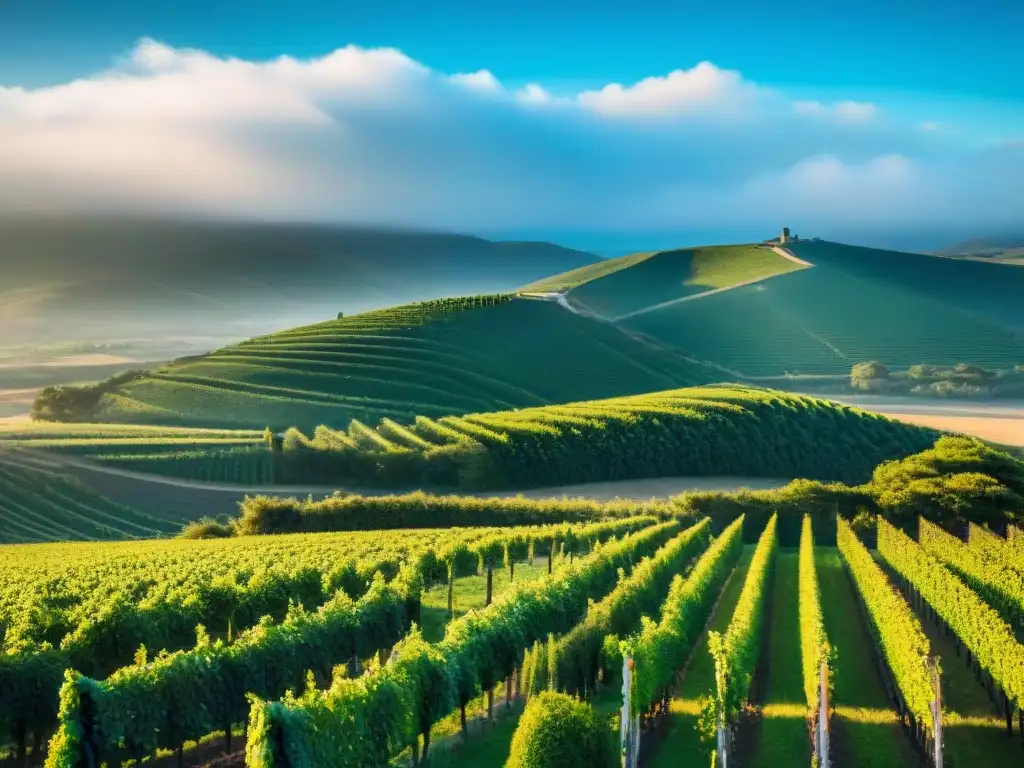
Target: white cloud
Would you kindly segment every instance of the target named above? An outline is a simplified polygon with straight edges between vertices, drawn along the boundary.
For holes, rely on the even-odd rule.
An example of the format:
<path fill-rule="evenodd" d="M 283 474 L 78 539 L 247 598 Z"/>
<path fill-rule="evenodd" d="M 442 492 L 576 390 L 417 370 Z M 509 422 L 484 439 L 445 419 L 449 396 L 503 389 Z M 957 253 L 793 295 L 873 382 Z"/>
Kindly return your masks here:
<path fill-rule="evenodd" d="M 1024 198 L 1024 151 L 1010 143 L 980 154 L 927 140 L 927 123 L 896 124 L 868 102 L 796 101 L 708 62 L 641 81 L 555 95 L 539 82 L 509 91 L 490 70 L 451 74 L 437 72 L 393 49 L 342 48 L 318 59 L 301 60 L 286 56 L 260 62 L 220 57 L 145 40 L 107 72 L 48 88 L 0 87 L 0 209 L 110 208 L 285 219 L 368 221 L 464 229 L 548 227 L 660 227 L 778 220 L 882 222 L 897 216 L 972 220 L 1014 215 Z"/>
<path fill-rule="evenodd" d="M 875 104 L 852 101 L 843 101 L 827 104 L 814 100 L 806 100 L 804 101 L 794 101 L 792 105 L 794 110 L 800 114 L 817 116 L 829 118 L 844 122 L 856 123 L 869 121 L 877 116 L 879 111 Z"/>
<path fill-rule="evenodd" d="M 663 77 L 650 77 L 630 86 L 613 83 L 595 91 L 584 91 L 576 97 L 580 104 L 601 114 L 634 117 L 638 115 L 717 114 L 732 114 L 750 107 L 763 94 L 757 86 L 745 80 L 738 72 L 721 69 L 705 60 L 688 70 L 676 70 Z"/>
<path fill-rule="evenodd" d="M 940 130 L 942 128 L 942 124 L 935 121 L 926 120 L 919 123 L 919 128 L 924 131 L 933 132 Z"/>
<path fill-rule="evenodd" d="M 503 87 L 491 72 L 487 70 L 480 70 L 473 73 L 461 73 L 450 76 L 450 80 L 455 83 L 481 92 L 490 93 L 497 93 L 503 91 Z"/>

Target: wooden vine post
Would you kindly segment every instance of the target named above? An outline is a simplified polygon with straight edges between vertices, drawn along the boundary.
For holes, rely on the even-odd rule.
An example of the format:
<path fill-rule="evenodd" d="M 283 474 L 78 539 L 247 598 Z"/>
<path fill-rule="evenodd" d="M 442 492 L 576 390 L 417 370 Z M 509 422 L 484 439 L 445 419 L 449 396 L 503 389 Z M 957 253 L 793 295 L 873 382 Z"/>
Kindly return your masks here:
<path fill-rule="evenodd" d="M 828 679 L 828 664 L 824 661 L 820 665 L 819 680 L 820 693 L 819 700 L 819 710 L 817 714 L 817 735 L 815 748 L 820 768 L 830 768 L 829 751 L 830 726 L 829 717 Z"/>
<path fill-rule="evenodd" d="M 634 672 L 634 664 L 631 655 L 626 654 L 623 663 L 623 685 L 622 689 L 623 701 L 620 717 L 621 768 L 637 768 L 638 763 L 640 735 L 639 716 L 631 716 L 631 698 L 632 676 Z"/>
<path fill-rule="evenodd" d="M 943 768 L 943 734 L 941 684 L 939 660 L 936 656 L 931 666 L 933 681 L 934 696 L 930 706 L 933 719 L 933 726 L 934 746 L 933 761 L 936 768 Z"/>

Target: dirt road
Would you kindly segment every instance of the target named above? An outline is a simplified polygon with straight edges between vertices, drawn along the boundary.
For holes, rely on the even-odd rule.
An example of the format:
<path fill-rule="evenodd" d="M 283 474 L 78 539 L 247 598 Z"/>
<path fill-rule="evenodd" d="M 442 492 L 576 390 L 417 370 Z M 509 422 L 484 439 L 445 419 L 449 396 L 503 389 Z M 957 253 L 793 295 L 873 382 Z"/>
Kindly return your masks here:
<path fill-rule="evenodd" d="M 968 434 L 1005 445 L 1024 446 L 1024 401 L 1019 400 L 963 401 L 950 400 L 946 401 L 924 400 L 920 398 L 897 398 L 878 396 L 855 396 L 838 398 L 831 396 L 835 400 L 867 410 L 874 411 L 906 422 L 943 430 Z"/>

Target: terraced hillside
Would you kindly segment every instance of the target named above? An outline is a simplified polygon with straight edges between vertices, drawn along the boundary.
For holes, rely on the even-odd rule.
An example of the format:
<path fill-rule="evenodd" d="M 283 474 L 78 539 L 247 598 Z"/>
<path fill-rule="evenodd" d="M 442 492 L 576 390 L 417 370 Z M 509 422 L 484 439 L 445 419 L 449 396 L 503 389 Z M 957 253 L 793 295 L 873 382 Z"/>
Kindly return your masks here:
<path fill-rule="evenodd" d="M 494 296 L 413 304 L 317 324 L 258 338 L 199 357 L 182 360 L 160 368 L 105 395 L 90 421 L 261 428 L 266 425 L 281 429 L 293 426 L 310 430 L 321 424 L 345 427 L 353 417 L 370 423 L 386 417 L 406 421 L 420 415 L 432 417 L 622 395 L 703 383 L 722 378 L 721 372 L 686 360 L 660 345 L 640 341 L 611 325 L 576 315 L 551 302 L 507 296 Z"/>
<path fill-rule="evenodd" d="M 655 253 L 642 258 L 628 257 L 621 261 L 624 268 L 602 274 L 571 289 L 568 298 L 571 303 L 592 312 L 612 319 L 649 307 L 715 290 L 719 290 L 803 268 L 800 264 L 784 257 L 768 248 L 749 245 L 737 245 L 675 250 Z"/>
<path fill-rule="evenodd" d="M 39 468 L 0 448 L 0 544 L 58 541 L 93 541 L 132 538 L 149 538 L 176 534 L 180 530 L 182 523 L 141 513 L 102 497 L 71 478 Z"/>

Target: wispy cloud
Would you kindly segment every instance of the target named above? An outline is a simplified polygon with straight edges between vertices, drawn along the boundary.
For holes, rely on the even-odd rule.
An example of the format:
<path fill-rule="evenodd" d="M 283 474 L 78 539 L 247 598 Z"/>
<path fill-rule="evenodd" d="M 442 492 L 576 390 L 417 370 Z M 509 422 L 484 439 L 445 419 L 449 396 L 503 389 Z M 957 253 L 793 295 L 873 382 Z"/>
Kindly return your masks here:
<path fill-rule="evenodd" d="M 640 80 L 565 94 L 538 82 L 513 90 L 488 71 L 440 73 L 394 49 L 342 48 L 321 58 L 254 61 L 225 58 L 145 40 L 107 71 L 56 86 L 34 89 L 0 86 L 0 209 L 105 209 L 182 212 L 281 219 L 365 221 L 468 229 L 520 227 L 670 227 L 734 222 L 775 223 L 782 217 L 810 226 L 835 221 L 869 224 L 894 220 L 993 223 L 1019 218 L 1024 199 L 1024 148 L 1009 141 L 981 152 L 949 142 L 926 120 L 899 122 L 869 102 L 797 100 L 709 62 Z"/>

